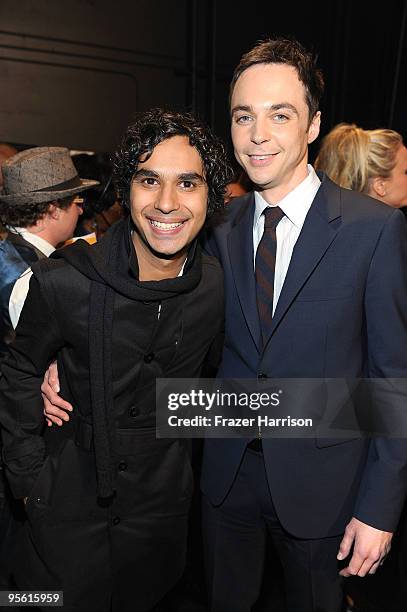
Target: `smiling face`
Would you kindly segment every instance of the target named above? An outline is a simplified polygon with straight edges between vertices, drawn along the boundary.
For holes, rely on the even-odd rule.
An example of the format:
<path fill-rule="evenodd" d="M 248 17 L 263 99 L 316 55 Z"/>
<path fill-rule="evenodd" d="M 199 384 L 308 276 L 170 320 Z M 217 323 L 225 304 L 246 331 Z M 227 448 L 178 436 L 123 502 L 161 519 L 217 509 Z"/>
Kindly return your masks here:
<path fill-rule="evenodd" d="M 208 192 L 202 160 L 196 148 L 190 145 L 187 136 L 175 136 L 161 142 L 155 147 L 149 159 L 139 163 L 131 184 L 130 195 L 131 216 L 136 227 L 134 242 L 141 272 L 141 260 L 147 259 L 157 269 L 168 270 L 168 265 L 172 262 L 183 264 L 189 246 L 203 226 L 206 217 L 208 198 Z"/>
<path fill-rule="evenodd" d="M 263 192 L 263 196 L 272 203 L 279 201 L 300 183 L 307 175 L 307 164 L 308 144 L 315 140 L 319 134 L 320 118 L 319 111 L 310 121 L 304 86 L 299 79 L 295 68 L 284 64 L 256 64 L 245 70 L 237 80 L 232 94 L 231 103 L 232 126 L 231 131 L 236 159 L 245 170 L 250 178 Z"/>

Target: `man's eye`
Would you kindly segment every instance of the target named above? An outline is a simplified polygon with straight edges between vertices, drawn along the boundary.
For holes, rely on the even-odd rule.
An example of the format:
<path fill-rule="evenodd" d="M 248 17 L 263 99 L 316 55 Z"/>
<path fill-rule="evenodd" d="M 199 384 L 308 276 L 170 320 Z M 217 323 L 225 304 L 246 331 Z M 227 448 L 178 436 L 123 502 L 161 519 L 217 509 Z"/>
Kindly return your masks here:
<path fill-rule="evenodd" d="M 183 187 L 185 189 L 193 189 L 191 188 L 195 187 L 195 183 L 194 183 L 191 181 L 186 180 L 181 182 L 181 187 Z"/>
<path fill-rule="evenodd" d="M 288 120 L 288 116 L 284 114 L 280 113 L 275 115 L 274 114 L 274 119 L 278 120 L 276 121 L 279 122 L 283 122 L 287 120 Z"/>
<path fill-rule="evenodd" d="M 235 120 L 236 122 L 236 123 L 240 124 L 249 123 L 247 122 L 251 121 L 251 117 L 247 115 L 240 115 L 242 116 L 237 116 Z"/>
<path fill-rule="evenodd" d="M 157 179 L 149 177 L 148 177 L 143 180 L 143 182 L 144 184 L 153 186 L 154 185 L 158 184 L 158 183 Z"/>

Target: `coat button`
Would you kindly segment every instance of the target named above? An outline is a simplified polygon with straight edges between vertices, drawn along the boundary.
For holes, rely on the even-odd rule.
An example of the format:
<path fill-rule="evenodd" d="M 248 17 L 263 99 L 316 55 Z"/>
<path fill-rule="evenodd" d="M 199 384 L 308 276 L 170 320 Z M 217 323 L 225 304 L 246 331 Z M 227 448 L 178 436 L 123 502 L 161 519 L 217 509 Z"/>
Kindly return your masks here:
<path fill-rule="evenodd" d="M 112 519 L 112 521 L 113 525 L 117 525 L 119 524 L 121 519 L 119 519 L 121 518 L 117 516 Z"/>
<path fill-rule="evenodd" d="M 151 353 L 147 353 L 144 357 L 144 362 L 147 363 L 151 363 L 153 360 L 155 356 L 153 352 L 149 352 Z"/>
<path fill-rule="evenodd" d="M 138 415 L 138 411 L 136 407 L 131 407 L 129 411 L 129 416 L 133 418 L 137 417 Z"/>
<path fill-rule="evenodd" d="M 127 463 L 125 461 L 121 461 L 118 466 L 118 470 L 121 471 L 125 471 L 127 468 Z"/>
<path fill-rule="evenodd" d="M 258 375 L 258 379 L 264 379 L 268 378 L 267 374 L 263 373 L 259 373 Z"/>

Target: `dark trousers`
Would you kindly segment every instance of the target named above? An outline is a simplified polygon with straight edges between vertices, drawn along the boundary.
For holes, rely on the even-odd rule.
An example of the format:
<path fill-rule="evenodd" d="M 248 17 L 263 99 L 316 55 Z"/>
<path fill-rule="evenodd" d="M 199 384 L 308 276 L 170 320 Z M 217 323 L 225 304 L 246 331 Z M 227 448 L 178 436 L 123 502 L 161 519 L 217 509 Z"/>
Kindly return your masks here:
<path fill-rule="evenodd" d="M 340 612 L 344 602 L 336 556 L 342 536 L 313 540 L 304 540 L 295 538 L 284 531 L 277 517 L 269 491 L 262 454 L 247 450 L 232 488 L 221 507 L 213 507 L 207 499 L 203 498 L 203 521 L 206 570 L 211 612 L 249 612 L 259 596 L 263 575 L 266 539 L 269 534 L 282 564 L 287 607 L 287 612 Z M 273 575 L 266 575 L 264 580 L 273 580 Z"/>

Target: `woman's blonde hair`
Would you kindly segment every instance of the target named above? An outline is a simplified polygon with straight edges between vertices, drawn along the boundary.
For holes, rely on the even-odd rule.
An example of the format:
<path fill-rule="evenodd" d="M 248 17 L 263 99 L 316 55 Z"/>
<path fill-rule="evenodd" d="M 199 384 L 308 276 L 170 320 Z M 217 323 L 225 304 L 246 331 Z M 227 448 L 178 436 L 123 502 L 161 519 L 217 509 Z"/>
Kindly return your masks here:
<path fill-rule="evenodd" d="M 324 137 L 317 157 L 315 161 L 315 168 L 323 171 L 335 182 L 343 187 L 365 193 L 369 192 L 371 180 L 377 177 L 388 178 L 396 163 L 395 159 L 398 147 L 403 144 L 402 137 L 398 132 L 388 129 L 365 130 L 353 124 L 340 123 L 336 126 Z"/>

